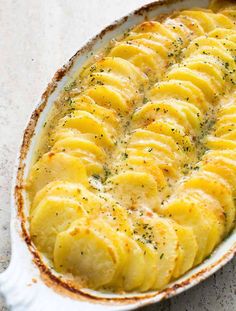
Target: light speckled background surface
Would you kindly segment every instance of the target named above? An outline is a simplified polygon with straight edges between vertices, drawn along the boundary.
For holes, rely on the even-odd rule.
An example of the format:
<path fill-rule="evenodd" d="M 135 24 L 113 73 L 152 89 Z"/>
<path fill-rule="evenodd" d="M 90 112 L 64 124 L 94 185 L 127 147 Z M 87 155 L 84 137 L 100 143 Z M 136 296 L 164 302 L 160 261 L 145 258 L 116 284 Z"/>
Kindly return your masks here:
<path fill-rule="evenodd" d="M 9 198 L 12 170 L 17 148 L 20 142 L 23 129 L 30 114 L 37 101 L 56 70 L 72 56 L 80 46 L 92 36 L 115 19 L 144 4 L 150 2 L 146 0 L 64 0 L 0 0 L 0 57 L 1 61 L 0 78 L 0 195 L 1 199 L 0 210 L 0 272 L 7 267 L 10 257 L 9 222 L 10 215 L 9 210 L 10 203 Z M 205 310 L 212 311 L 232 311 L 236 309 L 236 258 L 208 280 L 196 287 L 177 297 L 155 306 L 145 308 L 144 311 L 152 311 L 156 310 L 165 311 L 201 311 Z M 0 310 L 8 310 L 3 301 L 0 297 Z"/>

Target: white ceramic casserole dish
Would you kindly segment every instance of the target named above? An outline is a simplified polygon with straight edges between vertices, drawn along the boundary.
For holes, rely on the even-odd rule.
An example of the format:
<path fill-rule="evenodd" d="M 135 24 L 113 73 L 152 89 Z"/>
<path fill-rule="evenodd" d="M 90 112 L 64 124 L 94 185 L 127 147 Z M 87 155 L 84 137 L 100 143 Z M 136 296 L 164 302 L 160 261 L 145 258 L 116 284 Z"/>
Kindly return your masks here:
<path fill-rule="evenodd" d="M 163 290 L 158 292 L 151 292 L 143 294 L 135 293 L 122 295 L 114 294 L 105 294 L 87 289 L 76 291 L 67 283 L 59 278 L 54 270 L 50 270 L 44 262 L 44 259 L 40 257 L 30 239 L 27 220 L 28 212 L 28 206 L 23 185 L 23 181 L 27 175 L 33 156 L 38 137 L 50 110 L 55 100 L 64 86 L 83 63 L 90 52 L 94 53 L 106 44 L 113 38 L 123 33 L 126 29 L 147 19 L 151 19 L 161 14 L 171 12 L 176 9 L 188 8 L 196 6 L 206 7 L 210 1 L 204 0 L 166 0 L 154 2 L 141 8 L 109 26 L 92 39 L 73 56 L 65 66 L 57 71 L 32 115 L 25 131 L 15 168 L 14 180 L 12 186 L 11 211 L 11 231 L 12 257 L 9 267 L 0 277 L 0 289 L 6 298 L 7 303 L 13 311 L 66 310 L 131 310 L 145 305 L 154 303 L 180 293 L 195 285 L 208 277 L 228 262 L 236 252 L 236 235 L 235 231 L 215 250 L 211 257 Z"/>

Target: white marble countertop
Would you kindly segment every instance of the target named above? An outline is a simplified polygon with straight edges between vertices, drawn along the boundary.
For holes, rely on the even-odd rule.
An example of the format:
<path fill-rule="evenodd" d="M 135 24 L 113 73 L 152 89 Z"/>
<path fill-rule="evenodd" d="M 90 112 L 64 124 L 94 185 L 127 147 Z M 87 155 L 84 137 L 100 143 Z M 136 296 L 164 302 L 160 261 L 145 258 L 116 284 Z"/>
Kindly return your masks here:
<path fill-rule="evenodd" d="M 61 0 L 0 0 L 0 57 L 1 61 L 0 80 L 0 195 L 1 199 L 0 210 L 0 272 L 7 267 L 10 257 L 9 224 L 9 195 L 13 165 L 23 129 L 32 110 L 55 71 L 65 63 L 85 41 L 114 20 L 134 9 L 151 1 L 145 0 Z M 201 284 L 179 296 L 155 306 L 145 308 L 146 311 L 160 310 L 165 311 L 201 311 L 205 310 L 212 311 L 232 311 L 236 309 L 236 278 L 235 259 L 217 273 Z M 0 297 L 0 310 L 8 310 L 3 301 Z"/>

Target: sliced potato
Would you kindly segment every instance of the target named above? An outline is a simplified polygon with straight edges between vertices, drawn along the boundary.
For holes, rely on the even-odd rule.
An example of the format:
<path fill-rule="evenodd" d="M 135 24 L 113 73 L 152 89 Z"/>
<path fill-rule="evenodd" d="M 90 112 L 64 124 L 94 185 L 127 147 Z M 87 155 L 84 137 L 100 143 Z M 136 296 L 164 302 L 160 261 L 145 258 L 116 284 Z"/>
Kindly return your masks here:
<path fill-rule="evenodd" d="M 109 109 L 113 109 L 117 112 L 122 114 L 126 114 L 129 110 L 130 108 L 127 101 L 117 89 L 111 86 L 107 85 L 99 85 L 92 87 L 88 88 L 85 92 L 86 95 L 90 97 L 95 101 L 97 105 L 103 106 Z"/>
<path fill-rule="evenodd" d="M 232 192 L 230 187 L 226 180 L 221 177 L 217 174 L 203 170 L 192 176 L 184 183 L 183 188 L 184 189 L 197 188 L 202 190 L 204 198 L 204 192 L 216 199 L 220 202 L 220 208 L 217 208 L 217 204 L 214 204 L 214 209 L 219 221 L 221 222 L 225 222 L 225 235 L 232 229 L 235 219 L 235 208 L 233 200 Z M 209 201 L 209 196 L 208 199 Z"/>
<path fill-rule="evenodd" d="M 88 186 L 88 181 L 85 167 L 79 159 L 75 157 L 62 152 L 56 153 L 50 152 L 43 155 L 41 159 L 33 165 L 32 169 L 28 178 L 26 187 L 31 197 L 32 197 L 40 190 L 46 185 L 51 182 L 57 180 L 66 181 L 78 183 Z"/>
<path fill-rule="evenodd" d="M 219 12 L 216 14 L 211 13 L 210 15 L 213 19 L 214 21 L 217 25 L 217 27 L 224 27 L 226 29 L 235 29 L 235 25 L 232 19 L 223 14 L 222 14 Z"/>
<path fill-rule="evenodd" d="M 153 75 L 159 77 L 160 77 L 160 73 L 163 72 L 164 64 L 162 59 L 151 49 L 147 47 L 137 44 L 136 44 L 132 41 L 128 42 L 121 42 L 116 45 L 111 51 L 109 55 L 110 56 L 115 57 L 119 57 L 125 59 L 129 61 L 136 66 L 144 73 L 149 77 Z"/>
<path fill-rule="evenodd" d="M 132 41 L 133 42 L 139 45 L 142 45 L 151 49 L 159 55 L 164 59 L 169 62 L 168 55 L 168 50 L 160 43 L 156 41 L 151 39 L 150 37 L 148 38 L 142 38 L 138 37 L 140 38 L 133 38 Z M 129 39 L 130 41 L 130 36 Z"/>
<path fill-rule="evenodd" d="M 51 258 L 53 254 L 54 247 L 57 234 L 67 229 L 73 221 L 85 215 L 86 212 L 82 205 L 77 201 L 71 198 L 63 197 L 56 197 L 50 196 L 43 199 L 33 212 L 31 216 L 30 229 L 31 236 L 35 244 L 40 251 L 47 254 Z"/>
<path fill-rule="evenodd" d="M 166 18 L 163 24 L 169 29 L 170 29 L 173 33 L 174 31 L 179 39 L 175 40 L 178 42 L 179 40 L 179 45 L 175 44 L 176 48 L 174 55 L 175 54 L 180 53 L 183 48 L 188 44 L 190 39 L 193 35 L 192 31 L 182 23 L 179 19 L 175 18 L 168 18 L 170 17 Z"/>
<path fill-rule="evenodd" d="M 62 139 L 56 142 L 51 150 L 54 152 L 64 152 L 80 159 L 84 165 L 86 169 L 88 175 L 97 174 L 103 174 L 104 172 L 103 164 L 106 156 L 104 150 L 100 147 L 97 146 L 94 142 L 84 139 L 80 137 L 70 137 Z"/>
<path fill-rule="evenodd" d="M 175 154 L 176 161 L 177 160 L 183 160 L 184 155 L 182 151 L 178 146 L 174 139 L 172 137 L 157 133 L 144 129 L 140 129 L 133 132 L 131 136 L 130 143 L 135 142 L 142 142 L 146 141 L 148 145 L 149 140 L 150 141 L 155 141 L 161 145 L 167 145 L 166 149 L 170 151 Z"/>
<path fill-rule="evenodd" d="M 199 48 L 192 56 L 199 55 L 204 55 L 202 56 L 209 55 L 215 58 L 219 61 L 224 64 L 226 63 L 227 64 L 224 70 L 224 67 L 222 67 L 222 71 L 227 73 L 227 75 L 230 79 L 226 79 L 232 83 L 235 83 L 234 79 L 235 79 L 235 71 L 236 67 L 233 56 L 224 49 L 216 47 L 213 47 L 209 45 L 210 46 L 206 46 L 200 47 Z M 211 83 L 212 88 L 215 85 Z M 230 80 L 232 79 L 233 77 L 233 80 Z"/>
<path fill-rule="evenodd" d="M 177 278 L 182 275 L 190 269 L 192 268 L 198 248 L 198 247 L 194 233 L 192 229 L 192 228 L 186 226 L 182 226 L 174 222 L 173 225 L 175 231 L 178 239 L 180 251 L 180 253 L 178 257 L 173 275 L 174 278 Z"/>
<path fill-rule="evenodd" d="M 142 131 L 138 131 L 131 136 L 131 140 L 129 142 L 129 147 L 132 148 L 144 150 L 144 151 L 148 151 L 155 155 L 155 154 L 159 155 L 162 154 L 163 158 L 171 162 L 174 160 L 174 155 L 172 150 L 168 143 L 168 137 L 165 142 L 160 140 L 161 136 L 160 136 L 158 141 L 157 138 L 159 137 L 152 137 L 154 136 L 158 136 L 158 134 L 155 135 L 153 132 L 150 132 L 150 138 L 149 135 L 145 135 Z"/>
<path fill-rule="evenodd" d="M 61 199 L 66 198 L 71 199 L 81 206 L 90 216 L 95 217 L 101 217 L 114 228 L 119 231 L 124 232 L 130 236 L 132 233 L 132 229 L 131 224 L 128 217 L 127 211 L 108 195 L 102 193 L 97 195 L 93 193 L 80 184 L 64 182 L 53 182 L 49 184 L 36 194 L 31 209 L 31 215 L 34 214 L 35 209 L 40 205 L 42 201 L 52 196 Z"/>
<path fill-rule="evenodd" d="M 166 37 L 171 40 L 173 40 L 177 39 L 177 37 L 175 33 L 167 28 L 166 26 L 162 24 L 157 21 L 146 21 L 137 26 L 132 30 L 137 33 L 142 33 L 151 32 L 160 34 L 165 37 Z"/>
<path fill-rule="evenodd" d="M 180 14 L 177 15 L 176 19 L 178 20 L 188 28 L 189 28 L 191 32 L 191 36 L 195 37 L 196 36 L 201 36 L 205 33 L 202 27 L 199 22 L 195 19 L 192 18 L 188 16 L 185 16 L 181 15 L 181 11 Z"/>
<path fill-rule="evenodd" d="M 162 170 L 160 168 L 155 161 L 155 159 L 150 157 L 145 157 L 147 158 L 138 155 L 138 151 L 136 155 L 129 155 L 126 161 L 125 170 L 133 168 L 132 169 L 139 172 L 147 172 L 151 174 L 155 179 L 157 183 L 158 189 L 161 191 L 165 191 L 166 188 L 168 188 L 167 182 Z"/>
<path fill-rule="evenodd" d="M 146 209 L 156 210 L 160 204 L 158 194 L 157 187 L 156 183 L 154 179 L 150 174 L 146 173 L 127 171 L 127 172 L 119 174 L 116 176 L 109 178 L 106 183 L 107 185 L 107 191 L 111 193 L 115 199 L 119 201 L 121 205 L 122 205 L 129 209 L 133 210 L 141 208 Z"/>
<path fill-rule="evenodd" d="M 168 136 L 173 137 L 177 144 L 181 146 L 184 151 L 189 155 L 193 155 L 193 151 L 195 151 L 195 147 L 193 142 L 189 136 L 188 136 L 186 131 L 183 126 L 182 126 L 177 122 L 173 120 L 160 120 L 158 119 L 152 123 L 147 126 L 147 129 L 156 133 L 159 133 Z"/>
<path fill-rule="evenodd" d="M 122 206 L 117 203 L 110 195 L 101 193 L 98 197 L 102 200 L 102 204 L 100 207 L 97 211 L 97 213 L 92 212 L 94 216 L 100 217 L 110 224 L 112 228 L 114 228 L 116 231 L 125 233 L 128 236 L 132 236 L 133 232 L 132 224 L 129 218 L 129 216 L 127 210 Z"/>
<path fill-rule="evenodd" d="M 192 69 L 190 69 L 186 66 L 179 66 L 181 67 L 174 66 L 167 75 L 167 80 L 177 79 L 178 80 L 189 81 L 191 82 L 203 92 L 206 97 L 207 101 L 212 102 L 214 101 L 215 95 L 217 91 L 210 79 L 209 76 Z"/>
<path fill-rule="evenodd" d="M 236 148 L 236 141 L 229 140 L 221 138 L 208 135 L 206 139 L 206 145 L 209 149 L 218 150 L 235 150 Z"/>
<path fill-rule="evenodd" d="M 162 218 L 154 214 L 151 216 L 141 216 L 137 214 L 133 216 L 133 222 L 135 227 L 135 231 L 140 237 L 141 242 L 148 245 L 153 248 L 156 253 L 156 266 L 157 276 L 152 288 L 157 289 L 161 289 L 167 285 L 171 278 L 175 268 L 175 264 L 177 259 L 178 253 L 178 240 L 174 229 L 172 223 L 168 219 Z M 148 283 L 144 283 L 146 287 Z"/>
<path fill-rule="evenodd" d="M 170 281 L 173 274 L 178 254 L 178 249 L 179 245 L 177 236 L 173 227 L 171 223 L 167 219 L 156 217 L 149 223 L 153 228 L 154 242 L 157 246 L 157 279 L 154 285 L 154 289 L 163 289 Z"/>
<path fill-rule="evenodd" d="M 130 291 L 136 289 L 137 289 L 142 285 L 145 277 L 145 271 L 146 271 L 144 255 L 142 248 L 132 239 L 128 237 L 124 237 L 123 241 L 125 246 L 125 251 L 127 256 L 126 261 L 122 269 L 122 273 L 123 287 L 125 290 Z"/>
<path fill-rule="evenodd" d="M 106 108 L 100 105 L 97 105 L 94 100 L 90 97 L 85 95 L 80 95 L 72 98 L 71 108 L 74 109 L 85 111 L 91 113 L 99 118 L 104 122 L 115 128 L 119 128 L 119 120 L 114 110 Z"/>
<path fill-rule="evenodd" d="M 222 64 L 221 67 L 216 61 L 213 63 L 210 62 L 205 60 L 204 56 L 201 57 L 197 56 L 193 56 L 185 61 L 184 64 L 190 69 L 192 69 L 205 74 L 209 76 L 211 80 L 211 82 L 215 87 L 215 88 L 218 92 L 222 92 L 222 89 L 225 88 L 225 81 L 224 81 L 221 68 L 222 68 Z M 214 59 L 213 56 L 212 59 Z"/>
<path fill-rule="evenodd" d="M 99 161 L 104 161 L 106 157 L 106 155 L 103 149 L 95 144 L 95 143 L 89 140 L 84 139 L 81 137 L 69 137 L 67 138 L 59 141 L 54 145 L 53 150 L 57 151 L 60 150 L 60 151 L 65 150 L 64 152 L 80 150 L 82 153 L 82 151 L 88 156 L 92 155 Z"/>
<path fill-rule="evenodd" d="M 158 255 L 155 249 L 152 244 L 143 242 L 141 237 L 137 237 L 137 242 L 141 249 L 142 249 L 144 256 L 145 267 L 144 272 L 144 279 L 139 289 L 142 293 L 143 292 L 147 291 L 153 288 L 158 276 L 157 275 L 157 261 L 158 261 L 157 257 Z"/>
<path fill-rule="evenodd" d="M 88 134 L 92 134 L 95 141 L 100 145 L 110 147 L 114 145 L 115 141 L 114 142 L 115 129 L 111 127 L 108 127 L 106 123 L 102 122 L 102 120 L 96 117 L 90 113 L 85 111 L 83 111 L 77 110 L 79 111 L 75 111 L 69 115 L 68 115 L 61 119 L 59 123 L 58 128 L 62 127 L 63 128 L 75 129 L 79 131 L 81 133 Z"/>
<path fill-rule="evenodd" d="M 136 122 L 142 126 L 146 126 L 164 116 L 166 118 L 167 116 L 173 119 L 179 124 L 185 128 L 183 129 L 190 130 L 191 126 L 186 118 L 184 112 L 179 109 L 174 105 L 170 103 L 169 104 L 167 99 L 166 101 L 149 102 L 140 108 L 134 113 L 133 118 L 134 122 Z"/>
<path fill-rule="evenodd" d="M 178 168 L 174 162 L 175 161 L 170 161 L 170 159 L 166 159 L 160 151 L 155 153 L 151 152 L 154 150 L 147 148 L 145 150 L 138 148 L 127 148 L 126 151 L 127 156 L 128 154 L 128 158 L 132 159 L 134 157 L 140 157 L 144 159 L 144 161 L 150 161 L 155 165 L 162 170 L 163 175 L 171 179 L 176 179 L 178 176 Z M 153 175 L 154 172 L 149 172 Z"/>
<path fill-rule="evenodd" d="M 130 82 L 129 79 L 125 78 L 118 77 L 112 73 L 100 72 L 93 72 L 93 73 L 89 75 L 87 83 L 91 86 L 102 85 L 109 85 L 113 87 L 119 91 L 126 100 L 130 102 L 131 105 L 132 101 L 137 100 L 140 98 L 139 94 L 134 87 Z"/>
<path fill-rule="evenodd" d="M 214 213 L 207 207 L 208 203 L 206 202 L 201 202 L 199 198 L 198 199 L 194 198 L 190 195 L 185 194 L 180 198 L 174 198 L 168 202 L 160 212 L 167 217 L 175 220 L 178 224 L 192 228 L 198 245 L 197 253 L 194 261 L 194 265 L 201 263 L 204 258 L 210 254 L 213 249 L 217 244 L 220 240 L 220 236 L 221 232 L 219 231 L 217 223 L 217 219 Z"/>
<path fill-rule="evenodd" d="M 93 64 L 82 73 L 82 77 L 86 77 L 90 75 L 91 73 L 96 72 L 106 72 L 115 74 L 120 77 L 124 77 L 129 79 L 137 88 L 141 85 L 145 85 L 146 84 L 148 79 L 147 78 L 138 68 L 128 61 L 124 59 L 117 57 L 104 57 L 96 63 L 96 65 Z"/>
<path fill-rule="evenodd" d="M 151 90 L 149 96 L 149 98 L 153 101 L 159 100 L 165 98 L 177 98 L 180 100 L 186 100 L 191 103 L 197 106 L 202 111 L 206 111 L 208 107 L 205 97 L 202 91 L 198 88 L 191 82 L 189 81 L 174 80 L 171 80 L 167 81 L 163 81 L 159 83 L 156 84 Z"/>
<path fill-rule="evenodd" d="M 44 199 L 49 196 L 58 197 L 66 197 L 70 199 L 76 200 L 80 204 L 81 204 L 86 211 L 90 214 L 95 213 L 101 208 L 103 204 L 103 200 L 102 200 L 86 188 L 86 187 L 79 183 L 73 183 L 65 181 L 52 181 L 39 191 L 37 193 L 34 198 L 31 208 L 31 213 L 33 213 L 36 208 L 40 203 Z"/>
<path fill-rule="evenodd" d="M 204 12 L 200 10 L 184 10 L 186 11 L 181 11 L 181 15 L 189 17 L 199 22 L 201 26 L 204 30 L 206 32 L 210 32 L 210 31 L 215 29 L 216 26 L 213 19 L 212 18 L 207 12 Z"/>
<path fill-rule="evenodd" d="M 97 288 L 106 285 L 111 282 L 112 282 L 119 270 L 122 263 L 122 256 L 119 252 L 120 248 L 117 247 L 118 240 L 113 239 L 114 234 L 110 228 L 100 220 L 100 224 L 102 224 L 105 229 L 103 232 L 100 225 L 97 229 L 94 221 L 85 221 L 84 224 L 81 220 L 77 222 L 74 222 L 70 228 L 65 231 L 58 234 L 56 241 L 54 253 L 54 264 L 57 271 L 64 273 L 71 273 L 84 281 L 86 285 L 93 288 Z M 108 230 L 110 231 L 108 236 Z"/>
<path fill-rule="evenodd" d="M 205 154 L 202 160 L 203 164 L 202 168 L 206 170 L 206 171 L 210 171 L 214 172 L 218 174 L 223 178 L 228 181 L 231 187 L 235 194 L 236 188 L 236 180 L 234 183 L 234 181 L 236 177 L 236 161 L 228 157 L 227 156 L 226 150 L 222 152 L 223 151 L 219 151 L 215 150 L 216 151 L 211 151 Z"/>

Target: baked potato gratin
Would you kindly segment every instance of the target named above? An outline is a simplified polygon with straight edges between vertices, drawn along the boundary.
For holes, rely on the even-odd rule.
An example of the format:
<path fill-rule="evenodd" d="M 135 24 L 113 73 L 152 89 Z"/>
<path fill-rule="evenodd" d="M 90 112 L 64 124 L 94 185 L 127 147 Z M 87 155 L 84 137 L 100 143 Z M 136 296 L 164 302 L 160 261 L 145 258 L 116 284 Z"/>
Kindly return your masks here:
<path fill-rule="evenodd" d="M 209 9 L 194 8 L 175 12 L 158 20 L 146 21 L 125 32 L 119 39 L 113 40 L 104 50 L 89 58 L 87 63 L 65 88 L 56 102 L 43 131 L 36 160 L 31 169 L 26 184 L 30 205 L 30 229 L 31 237 L 39 252 L 45 255 L 54 269 L 80 286 L 115 292 L 159 290 L 203 261 L 228 234 L 233 229 L 235 222 L 236 163 L 236 5 L 216 6 L 212 4 Z"/>

